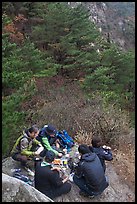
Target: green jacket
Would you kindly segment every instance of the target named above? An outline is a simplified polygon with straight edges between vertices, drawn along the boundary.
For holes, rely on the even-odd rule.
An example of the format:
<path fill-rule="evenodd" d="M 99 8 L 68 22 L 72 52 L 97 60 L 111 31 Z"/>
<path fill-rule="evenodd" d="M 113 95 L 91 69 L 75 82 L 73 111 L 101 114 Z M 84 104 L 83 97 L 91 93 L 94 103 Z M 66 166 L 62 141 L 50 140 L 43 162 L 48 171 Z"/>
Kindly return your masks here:
<path fill-rule="evenodd" d="M 49 142 L 47 137 L 42 137 L 41 140 L 42 138 L 42 143 L 45 149 L 46 148 L 48 150 L 50 150 L 54 152 L 57 157 L 59 152 L 52 148 Z"/>
<path fill-rule="evenodd" d="M 13 147 L 12 152 L 11 150 L 11 155 L 15 154 L 16 153 L 21 153 L 23 155 L 30 156 L 34 156 L 35 154 L 34 152 L 37 150 L 33 151 L 31 150 L 33 146 L 35 147 L 39 146 L 43 146 L 42 145 L 39 141 L 35 139 L 32 139 L 25 133 L 19 137 Z"/>

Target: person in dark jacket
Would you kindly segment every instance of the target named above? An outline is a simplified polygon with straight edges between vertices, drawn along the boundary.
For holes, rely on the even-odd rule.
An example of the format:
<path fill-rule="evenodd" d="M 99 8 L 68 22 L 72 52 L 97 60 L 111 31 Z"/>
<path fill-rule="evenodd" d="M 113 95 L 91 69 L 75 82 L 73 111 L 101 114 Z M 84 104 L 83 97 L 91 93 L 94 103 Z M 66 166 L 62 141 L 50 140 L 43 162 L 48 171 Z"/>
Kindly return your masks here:
<path fill-rule="evenodd" d="M 57 131 L 55 127 L 54 126 L 49 124 L 50 125 L 45 125 L 40 131 L 37 137 L 35 138 L 39 141 L 40 141 L 43 146 L 45 150 L 50 150 L 54 152 L 55 154 L 55 156 L 60 157 L 62 157 L 62 153 L 53 148 L 54 143 L 55 144 L 59 144 L 55 142 L 57 141 L 56 135 Z"/>
<path fill-rule="evenodd" d="M 71 190 L 71 185 L 68 181 L 68 177 L 62 178 L 60 176 L 60 170 L 62 170 L 58 167 L 53 167 L 52 165 L 52 161 L 53 161 L 55 157 L 55 153 L 53 151 L 49 150 L 46 153 L 46 154 L 43 161 L 36 161 L 35 164 L 35 174 L 34 178 L 35 184 L 35 188 L 47 196 L 52 199 L 67 193 Z"/>
<path fill-rule="evenodd" d="M 100 161 L 98 157 L 95 153 L 91 152 L 88 146 L 84 144 L 81 144 L 78 148 L 78 150 L 81 155 L 81 157 L 77 167 L 74 175 L 73 178 L 74 183 L 80 188 L 80 190 L 79 194 L 85 196 L 91 196 L 93 197 L 98 195 L 102 193 L 108 186 L 109 185 L 107 180 L 106 179 L 103 168 Z"/>
<path fill-rule="evenodd" d="M 105 160 L 108 161 L 114 160 L 113 159 L 113 157 L 112 152 L 110 147 L 105 145 L 102 146 L 102 142 L 101 138 L 97 137 L 93 137 L 92 140 L 92 146 L 89 146 L 89 147 L 91 151 L 96 153 L 100 160 L 104 170 L 104 172 L 106 171 L 106 167 Z"/>

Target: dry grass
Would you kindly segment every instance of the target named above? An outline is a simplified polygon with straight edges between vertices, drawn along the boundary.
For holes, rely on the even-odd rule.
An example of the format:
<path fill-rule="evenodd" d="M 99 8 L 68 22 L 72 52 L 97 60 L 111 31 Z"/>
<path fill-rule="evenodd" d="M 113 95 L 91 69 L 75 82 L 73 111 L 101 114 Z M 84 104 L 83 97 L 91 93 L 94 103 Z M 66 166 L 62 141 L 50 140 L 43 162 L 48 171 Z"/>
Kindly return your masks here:
<path fill-rule="evenodd" d="M 122 135 L 128 134 L 130 129 L 129 124 L 129 119 L 127 115 L 123 112 L 119 110 L 112 106 L 105 108 L 103 108 L 101 99 L 85 99 L 84 95 L 76 81 L 69 81 L 63 78 L 59 79 L 52 78 L 50 81 L 46 79 L 41 79 L 41 81 L 37 81 L 38 92 L 34 99 L 30 100 L 28 106 L 33 104 L 26 119 L 27 123 L 32 124 L 37 124 L 41 127 L 45 124 L 52 124 L 56 126 L 58 130 L 66 129 L 71 136 L 80 143 L 84 143 L 91 144 L 92 136 L 101 136 L 104 141 L 108 144 L 112 145 L 114 144 L 119 145 Z M 33 101 L 35 98 L 35 102 Z"/>

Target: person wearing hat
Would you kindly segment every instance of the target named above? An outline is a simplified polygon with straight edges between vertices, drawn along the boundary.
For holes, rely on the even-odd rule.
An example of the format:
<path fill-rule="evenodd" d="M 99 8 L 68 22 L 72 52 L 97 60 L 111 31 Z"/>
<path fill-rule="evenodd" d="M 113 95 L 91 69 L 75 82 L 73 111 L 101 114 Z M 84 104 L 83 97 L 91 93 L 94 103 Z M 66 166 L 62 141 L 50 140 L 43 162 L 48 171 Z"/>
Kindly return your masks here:
<path fill-rule="evenodd" d="M 52 199 L 67 193 L 70 192 L 71 188 L 71 184 L 68 181 L 68 177 L 62 178 L 60 176 L 60 168 L 58 167 L 53 167 L 52 162 L 53 162 L 55 158 L 55 154 L 53 151 L 49 150 L 47 151 L 46 151 L 42 161 L 36 161 L 35 164 L 35 174 L 34 178 L 35 188 L 47 196 Z"/>
<path fill-rule="evenodd" d="M 55 156 L 60 157 L 62 157 L 63 154 L 55 149 L 53 147 L 54 143 L 55 145 L 57 140 L 56 135 L 57 131 L 55 127 L 49 124 L 50 125 L 45 125 L 40 131 L 38 136 L 35 138 L 39 141 L 40 141 L 43 146 L 45 150 L 50 150 L 54 152 L 55 154 Z"/>

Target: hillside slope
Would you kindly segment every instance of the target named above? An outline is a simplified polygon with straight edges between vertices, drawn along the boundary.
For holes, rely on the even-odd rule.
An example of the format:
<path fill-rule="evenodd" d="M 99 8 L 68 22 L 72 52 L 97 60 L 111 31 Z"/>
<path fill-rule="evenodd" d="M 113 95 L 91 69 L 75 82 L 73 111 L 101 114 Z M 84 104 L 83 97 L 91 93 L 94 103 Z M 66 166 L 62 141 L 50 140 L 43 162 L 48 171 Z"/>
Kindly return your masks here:
<path fill-rule="evenodd" d="M 100 30 L 106 38 L 109 38 L 109 40 L 114 42 L 121 48 L 125 50 L 131 49 L 135 49 L 135 2 L 68 2 L 68 3 L 72 8 L 77 6 L 80 4 L 84 5 L 89 11 L 90 13 L 90 20 L 96 23 Z"/>
<path fill-rule="evenodd" d="M 72 137 L 79 141 L 79 143 L 91 143 L 92 133 L 92 129 L 100 117 L 106 114 L 102 110 L 100 106 L 100 102 L 97 98 L 90 100 L 85 97 L 82 91 L 79 86 L 78 80 L 73 79 L 67 79 L 60 76 L 49 78 L 42 78 L 36 79 L 37 93 L 25 103 L 21 104 L 23 110 L 26 110 L 28 114 L 26 117 L 26 124 L 37 124 L 40 128 L 45 124 L 50 123 L 55 125 L 59 129 L 66 129 Z M 114 157 L 113 161 L 107 163 L 107 169 L 106 174 L 109 178 L 110 185 L 109 186 L 100 197 L 93 199 L 93 202 L 134 202 L 135 196 L 135 132 L 133 131 L 127 130 L 128 127 L 126 123 L 125 129 L 123 129 L 128 132 L 122 132 L 121 133 L 116 140 L 117 143 L 110 142 L 109 144 L 112 148 L 113 156 Z M 54 201 L 61 202 L 83 202 L 91 202 L 91 199 L 87 198 L 84 198 L 79 195 L 79 190 L 76 186 L 72 184 L 72 189 L 70 193 L 64 196 L 59 197 Z M 3 173 L 9 174 L 7 173 L 10 172 L 11 165 L 9 157 L 2 162 Z M 112 116 L 110 111 L 109 115 L 110 119 L 114 119 L 115 115 Z M 116 118 L 115 125 L 118 125 L 119 119 L 120 118 Z M 93 132 L 96 136 L 97 133 L 98 132 Z M 117 117 L 123 117 L 121 115 Z M 122 121 L 123 125 L 125 121 Z M 95 125 L 95 131 L 97 128 Z"/>

